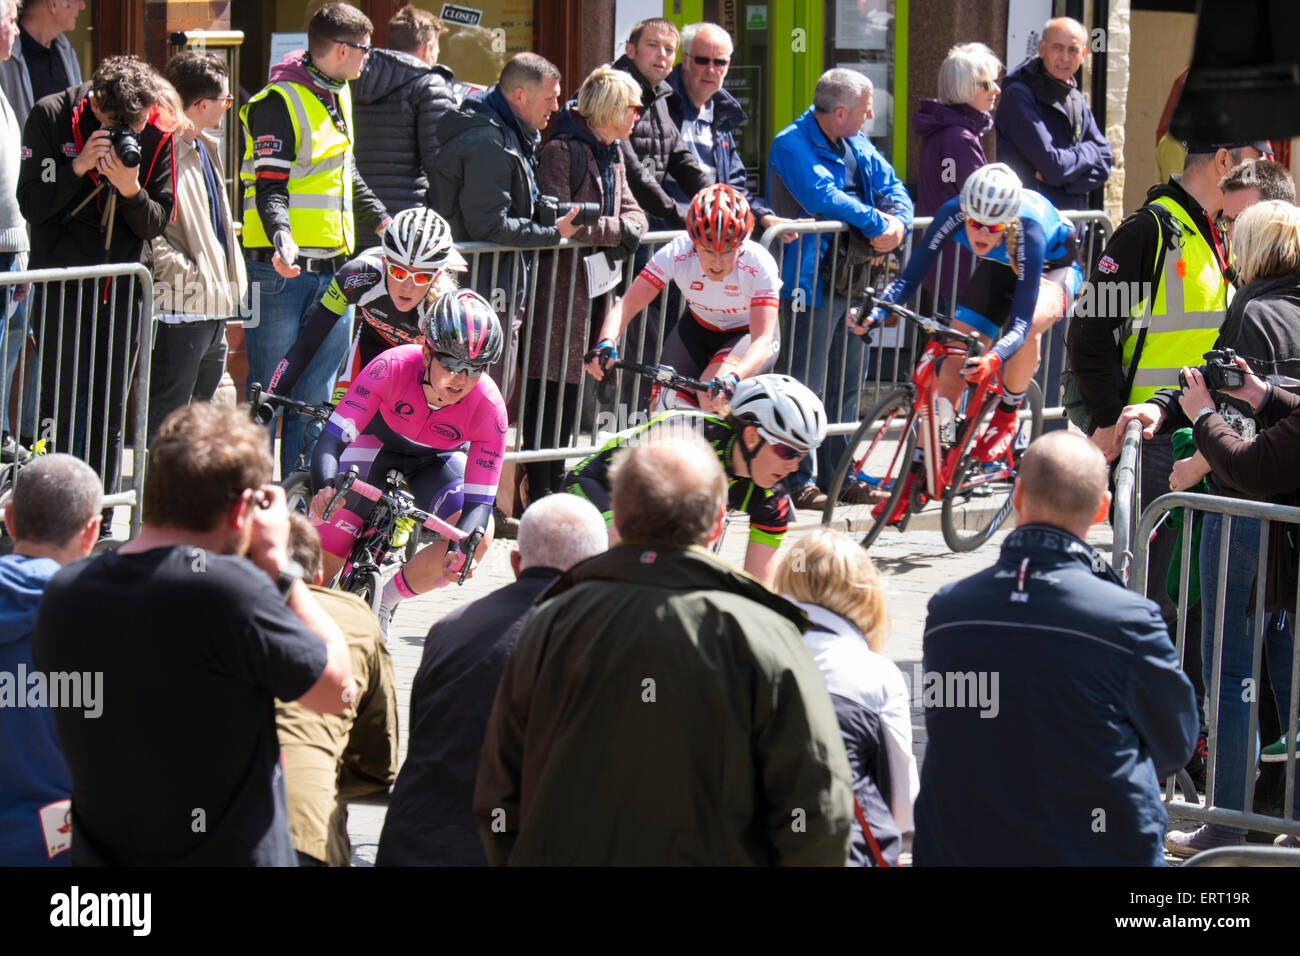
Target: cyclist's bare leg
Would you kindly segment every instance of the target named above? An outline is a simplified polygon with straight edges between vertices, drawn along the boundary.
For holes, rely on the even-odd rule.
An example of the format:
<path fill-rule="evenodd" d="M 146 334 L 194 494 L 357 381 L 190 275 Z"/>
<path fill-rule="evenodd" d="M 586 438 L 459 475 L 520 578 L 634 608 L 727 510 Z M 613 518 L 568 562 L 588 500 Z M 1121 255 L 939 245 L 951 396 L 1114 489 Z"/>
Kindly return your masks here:
<path fill-rule="evenodd" d="M 345 562 L 345 557 L 335 555 L 327 551 L 322 551 L 323 581 L 327 584 L 333 581 L 338 574 Z"/>
<path fill-rule="evenodd" d="M 1041 336 L 1063 317 L 1064 298 L 1060 287 L 1045 280 L 1041 285 L 1032 323 L 1024 344 L 1005 364 L 1003 371 L 1004 390 L 1012 395 L 1023 393 L 1028 386 L 1037 367 L 1040 351 Z"/>
<path fill-rule="evenodd" d="M 417 594 L 427 592 L 439 586 L 439 581 L 446 578 L 445 565 L 448 543 L 445 539 L 441 539 L 418 551 L 402 570 L 405 580 L 410 589 Z M 494 523 L 488 522 L 484 536 L 475 553 L 475 561 L 481 561 L 494 535 Z M 454 525 L 459 519 L 459 512 L 445 520 Z"/>

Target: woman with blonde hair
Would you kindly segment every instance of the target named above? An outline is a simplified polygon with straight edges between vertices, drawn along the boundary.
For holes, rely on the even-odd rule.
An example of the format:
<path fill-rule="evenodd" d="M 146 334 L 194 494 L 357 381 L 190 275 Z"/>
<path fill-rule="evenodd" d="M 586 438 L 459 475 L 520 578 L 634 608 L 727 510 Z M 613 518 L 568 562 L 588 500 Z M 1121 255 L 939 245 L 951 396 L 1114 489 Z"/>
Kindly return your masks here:
<path fill-rule="evenodd" d="M 607 249 L 606 255 L 617 264 L 636 250 L 649 222 L 629 189 L 619 144 L 628 137 L 639 116 L 641 90 L 629 74 L 606 65 L 596 69 L 584 80 L 576 98 L 555 114 L 550 124 L 550 138 L 539 154 L 537 177 L 539 192 L 556 197 L 560 211 L 568 211 L 573 203 L 595 204 L 599 214 L 591 220 L 581 218 L 574 240 Z M 526 388 L 520 448 L 529 449 L 571 445 L 575 433 L 584 356 L 610 304 L 612 294 L 589 298 L 581 258 L 593 254 L 591 248 L 542 254 L 537 273 L 536 311 L 527 348 Z M 525 467 L 531 501 L 558 490 L 565 474 L 563 460 L 528 463 Z"/>
<path fill-rule="evenodd" d="M 891 627 L 882 582 L 865 551 L 844 535 L 821 528 L 789 545 L 778 568 L 773 588 L 799 604 L 815 626 L 803 637 L 825 679 L 835 709 L 854 776 L 853 787 L 860 822 L 850 845 L 849 865 L 897 865 L 902 834 L 912 829 L 912 805 L 920 786 L 913 752 L 908 689 L 897 666 L 880 654 Z"/>
<path fill-rule="evenodd" d="M 1288 202 L 1270 199 L 1247 208 L 1236 220 L 1231 246 L 1243 284 L 1231 302 L 1213 348 L 1232 348 L 1258 378 L 1294 392 L 1300 385 L 1300 209 Z M 1222 613 L 1223 626 L 1214 789 L 1214 806 L 1244 810 L 1246 753 L 1255 753 L 1259 743 L 1250 733 L 1250 704 L 1238 690 L 1252 680 L 1254 617 L 1271 609 L 1253 607 L 1260 534 L 1259 519 L 1233 518 L 1231 528 Z M 1148 432 L 1186 427 L 1218 413 L 1243 440 L 1252 440 L 1267 422 L 1258 420 L 1251 403 L 1232 393 L 1208 391 L 1198 370 L 1183 369 L 1189 388 L 1158 391 L 1138 417 L 1148 424 Z M 1220 567 L 1220 538 L 1226 526 L 1221 514 L 1204 514 L 1199 555 L 1202 633 L 1202 670 L 1208 695 L 1215 692 L 1212 681 Z M 1290 706 L 1292 630 L 1283 610 L 1282 616 L 1265 624 L 1264 658 L 1274 691 L 1273 702 L 1261 697 L 1261 729 L 1270 741 L 1283 732 L 1280 720 L 1273 720 L 1270 704 L 1284 720 Z M 1245 830 L 1209 823 L 1195 831 L 1170 833 L 1165 846 L 1174 854 L 1186 857 L 1205 849 L 1244 843 Z M 1211 494 L 1257 500 L 1248 488 L 1234 487 L 1212 469 L 1200 450 L 1194 457 L 1176 462 L 1170 483 L 1174 490 L 1186 489 L 1208 475 Z M 1281 606 L 1291 606 L 1294 589 Z M 1274 528 L 1273 535 L 1283 535 L 1285 528 Z M 1190 416 L 1183 413 L 1193 403 Z"/>

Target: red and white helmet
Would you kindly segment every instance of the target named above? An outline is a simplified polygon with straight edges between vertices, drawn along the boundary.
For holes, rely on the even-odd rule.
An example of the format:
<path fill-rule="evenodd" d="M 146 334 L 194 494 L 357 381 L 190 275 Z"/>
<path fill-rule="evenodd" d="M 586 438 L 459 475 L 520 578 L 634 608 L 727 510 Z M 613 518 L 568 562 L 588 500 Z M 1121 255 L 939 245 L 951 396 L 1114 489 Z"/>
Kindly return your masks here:
<path fill-rule="evenodd" d="M 707 187 L 695 195 L 686 218 L 687 233 L 696 245 L 716 253 L 730 252 L 740 247 L 751 234 L 754 224 L 753 214 L 744 195 L 730 185 L 721 183 Z"/>

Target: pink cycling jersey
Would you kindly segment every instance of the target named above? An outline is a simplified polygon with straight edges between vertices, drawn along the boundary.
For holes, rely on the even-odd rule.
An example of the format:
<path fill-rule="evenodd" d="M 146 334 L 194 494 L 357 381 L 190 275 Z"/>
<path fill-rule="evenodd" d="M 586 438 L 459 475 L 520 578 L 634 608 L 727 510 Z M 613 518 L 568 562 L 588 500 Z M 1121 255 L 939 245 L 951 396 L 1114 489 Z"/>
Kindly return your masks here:
<path fill-rule="evenodd" d="M 476 506 L 493 504 L 499 482 L 507 428 L 506 410 L 496 383 L 486 374 L 480 375 L 472 389 L 456 404 L 434 409 L 427 403 L 421 383 L 426 371 L 421 345 L 405 345 L 384 352 L 370 362 L 355 380 L 325 426 L 325 436 L 333 436 L 347 446 L 348 461 L 373 460 L 381 451 L 416 458 L 452 452 L 469 442 L 463 490 L 466 513 Z M 327 473 L 315 475 L 316 485 L 335 476 Z"/>

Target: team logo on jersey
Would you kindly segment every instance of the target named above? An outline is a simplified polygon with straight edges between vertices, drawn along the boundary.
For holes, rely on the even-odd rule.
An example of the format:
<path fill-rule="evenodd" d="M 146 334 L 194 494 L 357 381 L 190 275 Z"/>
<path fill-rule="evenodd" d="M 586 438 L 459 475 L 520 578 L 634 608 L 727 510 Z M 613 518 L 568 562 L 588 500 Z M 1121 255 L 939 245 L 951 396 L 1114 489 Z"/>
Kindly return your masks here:
<path fill-rule="evenodd" d="M 343 289 L 351 289 L 362 285 L 370 281 L 370 277 L 360 273 L 354 273 L 345 279 Z"/>
<path fill-rule="evenodd" d="M 494 423 L 499 434 L 504 435 L 508 432 L 507 420 L 503 410 L 498 412 L 498 414 Z"/>
<path fill-rule="evenodd" d="M 380 380 L 386 377 L 388 369 L 387 359 L 379 358 L 372 362 L 369 368 L 368 376 L 373 379 Z"/>
<path fill-rule="evenodd" d="M 691 291 L 701 291 L 704 289 L 704 285 L 703 281 L 699 280 L 695 280 L 690 283 L 690 287 L 689 287 Z"/>
<path fill-rule="evenodd" d="M 370 390 L 363 386 L 358 384 L 353 389 L 359 397 L 365 398 L 370 396 L 371 394 Z"/>
<path fill-rule="evenodd" d="M 1098 269 L 1108 274 L 1115 274 L 1118 270 L 1118 265 L 1109 255 L 1105 255 L 1098 261 Z"/>
<path fill-rule="evenodd" d="M 410 403 L 400 400 L 394 403 L 393 408 L 395 414 L 402 418 L 408 418 L 414 413 L 415 409 Z"/>
<path fill-rule="evenodd" d="M 269 156 L 281 152 L 283 148 L 283 144 L 281 139 L 272 135 L 264 135 L 256 138 L 254 142 L 254 152 L 256 156 Z"/>
<path fill-rule="evenodd" d="M 443 423 L 433 422 L 428 425 L 429 430 L 439 437 L 458 444 L 463 441 L 462 436 L 459 430 L 453 426 Z"/>
<path fill-rule="evenodd" d="M 732 285 L 724 284 L 724 294 L 730 296 L 740 296 L 740 289 L 738 285 Z"/>

